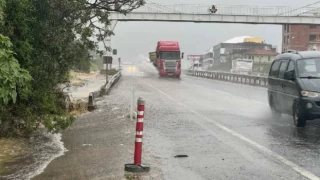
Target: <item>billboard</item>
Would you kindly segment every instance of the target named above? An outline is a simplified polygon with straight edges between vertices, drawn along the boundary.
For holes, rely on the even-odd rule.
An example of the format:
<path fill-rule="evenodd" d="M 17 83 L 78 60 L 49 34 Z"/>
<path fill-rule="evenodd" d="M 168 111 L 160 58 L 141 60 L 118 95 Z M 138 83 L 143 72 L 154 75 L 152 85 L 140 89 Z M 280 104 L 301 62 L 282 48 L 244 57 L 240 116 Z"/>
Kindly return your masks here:
<path fill-rule="evenodd" d="M 188 55 L 187 58 L 187 60 L 198 61 L 200 60 L 201 55 Z"/>

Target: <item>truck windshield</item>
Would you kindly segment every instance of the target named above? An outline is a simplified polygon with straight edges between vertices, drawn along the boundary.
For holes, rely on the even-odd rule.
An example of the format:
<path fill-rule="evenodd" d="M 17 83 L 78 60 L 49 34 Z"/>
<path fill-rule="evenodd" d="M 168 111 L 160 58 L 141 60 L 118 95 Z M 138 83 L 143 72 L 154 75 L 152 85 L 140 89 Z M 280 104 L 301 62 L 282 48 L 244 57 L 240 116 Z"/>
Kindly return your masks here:
<path fill-rule="evenodd" d="M 177 52 L 161 52 L 160 54 L 160 58 L 163 59 L 168 60 L 173 59 L 177 60 L 175 59 L 180 59 L 180 52 L 176 51 Z"/>
<path fill-rule="evenodd" d="M 300 79 L 301 78 L 320 78 L 320 59 L 302 59 L 297 62 L 297 67 Z"/>

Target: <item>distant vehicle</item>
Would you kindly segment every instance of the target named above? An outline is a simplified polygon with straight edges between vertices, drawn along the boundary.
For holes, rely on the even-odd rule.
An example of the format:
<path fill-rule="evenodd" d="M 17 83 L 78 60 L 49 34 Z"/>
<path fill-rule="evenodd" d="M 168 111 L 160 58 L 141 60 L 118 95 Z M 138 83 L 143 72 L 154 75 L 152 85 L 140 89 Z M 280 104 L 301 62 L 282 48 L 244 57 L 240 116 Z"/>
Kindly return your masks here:
<path fill-rule="evenodd" d="M 199 61 L 194 61 L 193 64 L 193 70 L 196 70 L 201 71 L 202 69 L 202 65 L 200 61 L 198 60 Z"/>
<path fill-rule="evenodd" d="M 300 127 L 304 127 L 306 123 L 306 120 L 311 120 L 320 118 L 320 52 L 314 51 L 306 51 L 302 52 L 287 52 L 277 56 L 271 67 L 268 80 L 269 85 L 268 90 L 268 94 L 269 104 L 274 118 L 280 118 L 282 113 L 292 115 L 295 126 Z"/>
<path fill-rule="evenodd" d="M 160 41 L 157 43 L 156 54 L 156 62 L 155 66 L 157 67 L 160 76 L 173 76 L 179 78 L 181 74 L 181 59 L 183 59 L 184 53 L 181 53 L 179 43 L 176 41 Z"/>
<path fill-rule="evenodd" d="M 253 60 L 247 59 L 237 59 L 232 61 L 232 66 L 231 73 L 244 74 L 251 74 L 253 66 Z"/>

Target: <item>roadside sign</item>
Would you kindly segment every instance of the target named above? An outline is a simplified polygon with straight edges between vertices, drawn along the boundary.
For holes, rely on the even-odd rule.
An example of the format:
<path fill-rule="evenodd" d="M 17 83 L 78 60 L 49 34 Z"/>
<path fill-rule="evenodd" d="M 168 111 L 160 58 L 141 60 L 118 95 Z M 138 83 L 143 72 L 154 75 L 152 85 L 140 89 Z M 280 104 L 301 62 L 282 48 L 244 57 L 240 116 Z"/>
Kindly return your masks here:
<path fill-rule="evenodd" d="M 113 55 L 117 55 L 117 49 L 113 49 Z"/>
<path fill-rule="evenodd" d="M 197 61 L 198 60 L 199 62 L 201 55 L 188 55 L 187 58 L 187 60 Z"/>
<path fill-rule="evenodd" d="M 112 56 L 103 56 L 103 60 L 104 64 L 112 64 L 112 60 L 113 60 Z"/>

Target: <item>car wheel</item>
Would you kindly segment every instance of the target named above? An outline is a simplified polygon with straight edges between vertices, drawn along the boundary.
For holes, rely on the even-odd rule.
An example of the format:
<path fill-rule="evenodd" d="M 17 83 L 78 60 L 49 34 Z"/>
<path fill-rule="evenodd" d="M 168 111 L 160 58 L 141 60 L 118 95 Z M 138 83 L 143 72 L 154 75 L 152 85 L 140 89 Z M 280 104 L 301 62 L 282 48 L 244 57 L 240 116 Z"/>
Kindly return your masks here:
<path fill-rule="evenodd" d="M 274 101 L 272 97 L 270 100 L 270 106 L 272 114 L 272 118 L 275 119 L 280 119 L 282 114 L 279 110 L 276 109 L 274 105 Z"/>
<path fill-rule="evenodd" d="M 304 114 L 301 110 L 297 104 L 296 102 L 293 107 L 293 117 L 294 125 L 297 127 L 305 127 L 306 123 L 306 118 Z"/>

